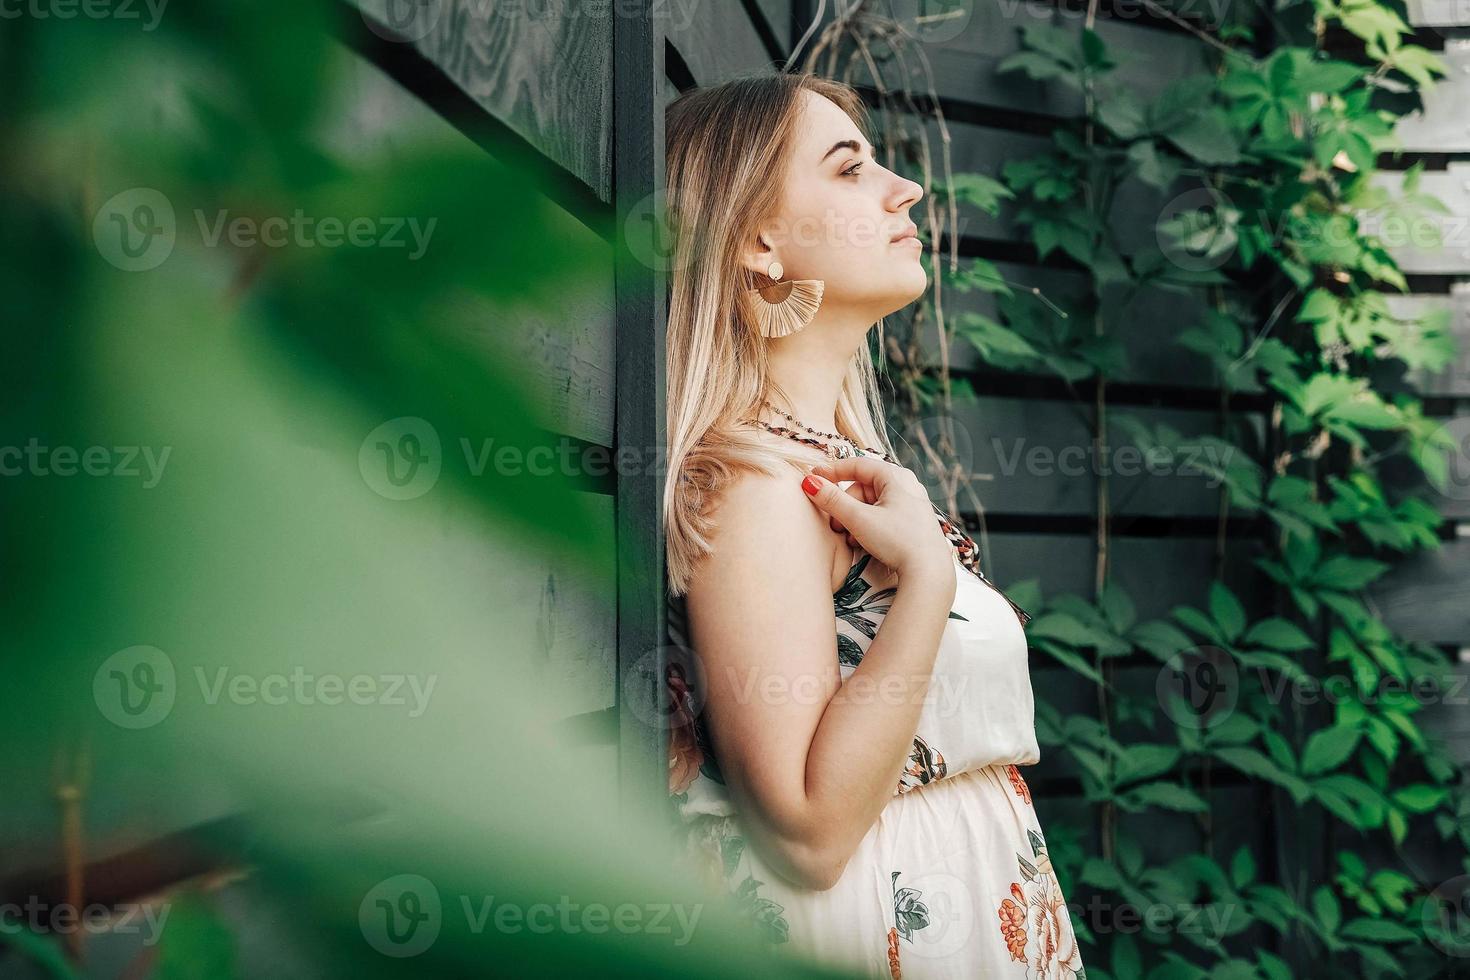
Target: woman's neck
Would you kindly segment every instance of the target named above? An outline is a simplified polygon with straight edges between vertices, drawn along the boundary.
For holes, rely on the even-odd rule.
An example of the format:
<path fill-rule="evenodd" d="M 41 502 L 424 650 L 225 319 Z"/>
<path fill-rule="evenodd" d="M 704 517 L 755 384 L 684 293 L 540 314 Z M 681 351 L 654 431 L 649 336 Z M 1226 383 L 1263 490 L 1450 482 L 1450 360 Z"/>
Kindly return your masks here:
<path fill-rule="evenodd" d="M 785 404 L 772 397 L 771 403 L 789 413 L 806 426 L 826 432 L 837 432 L 836 409 L 849 366 L 856 351 L 866 343 L 866 336 L 874 321 L 864 322 L 861 316 L 844 317 L 835 310 L 823 309 L 806 328 L 785 337 L 770 341 L 768 360 L 771 380 L 786 395 Z"/>

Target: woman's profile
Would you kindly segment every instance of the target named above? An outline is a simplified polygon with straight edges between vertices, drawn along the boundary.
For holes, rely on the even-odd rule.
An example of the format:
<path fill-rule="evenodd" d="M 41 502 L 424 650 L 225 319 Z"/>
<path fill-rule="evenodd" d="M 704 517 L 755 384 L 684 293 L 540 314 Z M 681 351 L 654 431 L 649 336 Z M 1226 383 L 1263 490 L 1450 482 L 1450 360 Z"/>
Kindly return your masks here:
<path fill-rule="evenodd" d="M 746 913 L 763 941 L 862 976 L 1081 978 L 1079 949 L 1025 780 L 1017 767 L 1038 762 L 1023 612 L 982 575 L 973 541 L 933 505 L 917 475 L 900 465 L 886 433 L 869 343 L 882 318 L 922 297 L 928 280 L 910 211 L 924 189 L 874 160 L 861 100 L 850 87 L 806 74 L 778 74 L 734 81 L 680 95 L 667 111 L 667 185 L 674 244 L 667 346 L 669 466 L 665 507 L 671 638 L 693 653 L 671 673 L 677 720 L 671 733 L 670 790 L 686 834 L 686 864 Z"/>

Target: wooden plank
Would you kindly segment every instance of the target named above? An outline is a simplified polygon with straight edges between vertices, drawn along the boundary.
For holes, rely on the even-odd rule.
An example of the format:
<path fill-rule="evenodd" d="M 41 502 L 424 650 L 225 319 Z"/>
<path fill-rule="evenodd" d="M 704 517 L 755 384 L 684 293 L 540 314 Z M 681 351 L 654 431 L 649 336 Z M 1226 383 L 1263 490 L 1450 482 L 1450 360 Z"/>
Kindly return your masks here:
<path fill-rule="evenodd" d="M 1360 222 L 1366 230 L 1381 238 L 1390 253 L 1405 272 L 1424 274 L 1470 274 L 1470 162 L 1451 162 L 1444 171 L 1423 171 L 1419 183 L 1419 192 L 1437 198 L 1446 205 L 1449 213 L 1428 212 L 1420 219 L 1410 222 L 1390 222 L 1379 216 L 1359 212 Z M 1372 176 L 1373 184 L 1386 190 L 1396 198 L 1403 194 L 1403 172 L 1379 171 Z"/>
<path fill-rule="evenodd" d="M 1063 11 L 1051 3 L 1023 2 L 1002 4 L 962 4 L 966 16 L 944 29 L 929 32 L 923 49 L 933 67 L 936 92 L 943 98 L 1061 118 L 1078 117 L 1082 112 L 1081 96 L 1066 86 L 1033 82 L 1020 72 L 997 73 L 997 64 L 1020 49 L 1020 31 L 1028 24 L 1059 25 L 1080 39 L 1084 16 L 1081 12 Z M 1120 64 L 1111 81 L 1144 101 L 1152 99 L 1171 83 L 1183 76 L 1208 71 L 1204 44 L 1187 35 L 1150 29 L 1124 20 L 1103 18 L 1098 19 L 1096 29 Z M 865 68 L 858 68 L 853 79 L 860 84 L 870 84 L 872 78 Z M 900 80 L 895 74 L 890 78 L 889 88 L 899 87 Z M 826 19 L 833 17 L 830 4 Z"/>
<path fill-rule="evenodd" d="M 1119 287 L 1108 287 L 1103 294 L 1104 308 L 1120 321 L 1112 334 L 1120 338 L 1125 354 L 1125 367 L 1114 380 L 1208 389 L 1218 385 L 1212 366 L 1206 358 L 1178 345 L 1175 339 L 1184 328 L 1201 322 L 1206 309 L 1205 297 L 1197 290 L 1181 293 L 1149 287 L 1128 300 Z M 1016 292 L 1033 286 L 1054 302 L 1064 306 L 1068 296 L 1080 296 L 1091 286 L 1085 273 L 997 260 L 996 271 Z M 965 294 L 951 288 L 944 295 L 946 315 L 954 325 L 957 318 L 971 313 L 995 319 L 1000 315 L 995 295 L 977 290 Z M 983 366 L 974 347 L 962 339 L 951 339 L 949 350 L 950 364 L 965 371 Z M 932 317 L 926 326 L 923 348 L 929 363 L 939 364 L 939 341 Z"/>
<path fill-rule="evenodd" d="M 606 249 L 606 263 L 598 262 L 595 277 L 589 269 L 580 288 L 567 290 L 553 309 L 541 311 L 505 305 L 481 296 L 451 297 L 442 304 L 446 327 L 468 337 L 493 363 L 517 365 L 517 380 L 525 384 L 545 413 L 543 427 L 602 447 L 613 445 L 613 359 L 612 249 Z M 591 235 L 579 224 L 568 219 L 565 230 L 566 236 Z"/>
<path fill-rule="evenodd" d="M 1449 311 L 1449 330 L 1456 345 L 1456 356 L 1450 364 L 1436 373 L 1418 369 L 1407 373 L 1402 380 L 1421 395 L 1462 397 L 1470 396 L 1470 281 L 1452 284 L 1449 292 L 1441 294 L 1384 294 L 1388 308 L 1395 317 L 1418 319 L 1434 311 Z"/>
<path fill-rule="evenodd" d="M 507 306 L 481 295 L 446 296 L 443 303 L 444 327 L 467 337 L 493 362 L 518 365 L 517 375 L 547 412 L 541 423 L 547 428 L 602 447 L 612 445 L 613 370 L 612 249 L 572 215 L 560 211 L 555 233 L 605 257 L 570 290 L 566 291 L 556 309 L 544 310 Z M 465 136 L 372 65 L 344 50 L 321 130 L 322 143 L 345 167 L 371 165 L 390 170 L 395 159 L 413 151 L 465 145 Z"/>
<path fill-rule="evenodd" d="M 657 467 L 619 470 L 616 523 L 618 559 L 617 608 L 620 816 L 624 822 L 644 824 L 655 802 L 667 799 L 667 732 L 647 718 L 647 706 L 662 703 L 666 632 L 666 587 L 662 523 L 662 486 Z M 667 321 L 666 273 L 638 262 L 636 256 L 656 254 L 653 223 L 618 221 L 628 239 L 616 253 L 616 448 L 645 452 L 666 446 L 664 344 Z M 618 214 L 623 217 L 646 202 L 660 199 L 664 189 L 664 149 L 665 19 L 655 15 L 653 0 L 640 0 L 632 10 L 626 5 L 614 23 L 614 190 Z"/>
<path fill-rule="evenodd" d="M 1470 407 L 1462 407 L 1458 415 L 1431 414 L 1457 449 L 1448 458 L 1446 486 L 1441 490 L 1427 481 L 1419 461 L 1403 454 L 1391 455 L 1381 463 L 1382 482 L 1394 500 L 1407 496 L 1417 497 L 1436 509 L 1445 519 L 1455 521 L 1470 521 Z"/>
<path fill-rule="evenodd" d="M 1114 408 L 1110 414 L 1111 447 L 1106 457 L 1096 458 L 1084 417 L 1069 403 L 1030 399 L 984 397 L 957 402 L 949 429 L 955 438 L 955 460 L 977 477 L 976 490 L 991 515 L 1095 514 L 1099 475 L 1108 474 L 1112 513 L 1126 515 L 1215 517 L 1219 508 L 1219 484 L 1185 465 L 1190 458 L 1208 462 L 1216 449 L 1188 443 L 1192 437 L 1213 434 L 1217 426 L 1214 412 L 1142 407 Z M 1149 426 L 1168 425 L 1186 438 L 1184 451 L 1170 459 L 1156 458 L 1147 462 L 1119 421 L 1126 414 Z M 920 429 L 932 437 L 938 432 L 939 418 L 923 419 Z M 1263 420 L 1253 420 L 1259 439 Z"/>
<path fill-rule="evenodd" d="M 1163 617 L 1173 606 L 1183 603 L 1199 607 L 1205 600 L 1213 574 L 1214 541 L 1206 538 L 1114 536 L 1110 542 L 1112 578 L 1133 597 L 1140 619 Z M 1028 534 L 1007 532 L 989 534 L 982 568 L 1003 588 L 1022 580 L 1037 578 L 1045 596 L 1067 592 L 1092 597 L 1096 542 L 1091 537 L 1075 534 Z M 1249 609 L 1266 608 L 1269 585 L 1249 561 L 1264 552 L 1261 543 L 1244 538 L 1227 541 L 1226 581 Z"/>
<path fill-rule="evenodd" d="M 759 10 L 773 34 L 783 56 L 789 55 L 794 38 L 792 34 L 794 0 L 754 0 L 754 4 Z"/>
<path fill-rule="evenodd" d="M 712 4 L 696 0 L 667 0 L 669 14 L 664 18 L 669 40 L 680 52 L 699 86 L 709 86 L 740 75 L 774 71 L 778 69 L 743 5 L 733 0 Z"/>
<path fill-rule="evenodd" d="M 1462 0 L 1406 0 L 1409 24 L 1420 26 L 1470 26 L 1470 6 Z"/>
<path fill-rule="evenodd" d="M 1402 562 L 1371 587 L 1375 610 L 1390 629 L 1406 638 L 1431 643 L 1444 643 L 1459 646 L 1470 645 L 1470 536 L 1445 542 L 1435 551 L 1415 554 Z"/>
<path fill-rule="evenodd" d="M 610 147 L 612 30 L 621 4 L 487 4 L 479 0 L 437 0 L 431 3 L 407 3 L 402 0 L 357 0 L 373 27 L 384 26 L 420 51 L 484 109 L 586 183 L 603 202 L 611 199 L 611 156 Z"/>
<path fill-rule="evenodd" d="M 1422 93 L 1423 109 L 1403 117 L 1394 128 L 1394 135 L 1404 150 L 1439 153 L 1470 151 L 1470 124 L 1467 120 L 1466 107 L 1470 102 L 1470 39 L 1446 40 L 1444 50 L 1438 54 L 1449 70 L 1448 76 L 1437 80 L 1433 87 Z M 1470 23 L 1470 4 L 1462 0 L 1453 0 L 1458 6 L 1462 23 Z"/>
<path fill-rule="evenodd" d="M 1122 254 L 1133 255 L 1160 250 L 1156 223 L 1171 213 L 1171 201 L 1202 186 L 1197 178 L 1186 175 L 1162 190 L 1134 177 L 1126 177 L 1117 188 L 1110 213 L 1112 230 Z M 964 122 L 946 121 L 951 137 L 951 167 L 955 173 L 979 173 L 1004 182 L 1003 170 L 1007 162 L 1027 160 L 1047 153 L 1052 145 L 1048 138 Z M 1014 223 L 1015 205 L 1007 201 L 995 217 L 963 201 L 959 207 L 959 235 L 1009 241 L 1023 241 L 1023 234 Z M 927 123 L 932 166 L 940 173 L 942 136 L 936 122 Z"/>

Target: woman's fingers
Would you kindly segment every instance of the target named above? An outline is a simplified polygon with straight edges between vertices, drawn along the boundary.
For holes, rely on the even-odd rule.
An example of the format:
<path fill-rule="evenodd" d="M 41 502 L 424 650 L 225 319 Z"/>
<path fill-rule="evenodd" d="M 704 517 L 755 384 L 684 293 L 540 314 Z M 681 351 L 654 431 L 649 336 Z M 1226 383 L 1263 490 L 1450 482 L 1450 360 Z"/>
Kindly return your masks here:
<path fill-rule="evenodd" d="M 855 456 L 815 464 L 811 470 L 831 482 L 838 483 L 851 480 L 872 485 L 879 494 L 894 473 L 901 469 L 889 463 L 871 456 Z"/>
<path fill-rule="evenodd" d="M 865 503 L 873 503 L 864 485 L 859 482 L 853 482 L 848 487 L 843 488 L 844 492 Z M 846 528 L 837 517 L 833 516 L 829 518 L 829 527 L 835 532 L 841 533 L 846 532 Z"/>

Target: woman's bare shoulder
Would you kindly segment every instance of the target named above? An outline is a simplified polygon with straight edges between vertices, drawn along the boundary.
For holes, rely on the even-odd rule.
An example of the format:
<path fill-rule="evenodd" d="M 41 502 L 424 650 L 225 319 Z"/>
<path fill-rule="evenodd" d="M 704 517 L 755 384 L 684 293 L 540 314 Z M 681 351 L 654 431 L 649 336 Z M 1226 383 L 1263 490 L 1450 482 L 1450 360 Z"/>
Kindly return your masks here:
<path fill-rule="evenodd" d="M 778 561 L 801 564 L 810 561 L 831 572 L 848 549 L 843 535 L 832 530 L 826 517 L 812 504 L 801 487 L 802 472 L 793 466 L 773 474 L 742 470 L 714 497 L 711 514 L 716 528 L 711 543 L 713 560 L 704 565 L 718 579 L 726 573 L 742 574 L 753 566 Z"/>

